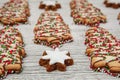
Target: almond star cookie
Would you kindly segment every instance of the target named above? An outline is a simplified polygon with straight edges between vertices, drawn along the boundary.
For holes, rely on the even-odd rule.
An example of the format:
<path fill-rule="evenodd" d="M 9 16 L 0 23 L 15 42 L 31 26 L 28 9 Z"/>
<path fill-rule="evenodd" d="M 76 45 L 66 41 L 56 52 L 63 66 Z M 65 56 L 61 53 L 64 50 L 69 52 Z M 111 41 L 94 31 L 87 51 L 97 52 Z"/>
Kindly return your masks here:
<path fill-rule="evenodd" d="M 104 3 L 106 7 L 110 7 L 116 9 L 120 8 L 120 0 L 105 0 Z"/>
<path fill-rule="evenodd" d="M 56 70 L 62 71 L 66 71 L 66 66 L 70 66 L 74 64 L 72 63 L 74 63 L 72 58 L 70 57 L 70 53 L 67 51 L 59 51 L 58 47 L 57 49 L 56 47 L 55 51 L 47 51 L 49 50 L 44 51 L 44 52 L 39 62 L 40 66 L 44 66 L 46 69 L 46 71 L 50 72 Z"/>
<path fill-rule="evenodd" d="M 41 1 L 40 4 L 39 8 L 41 9 L 45 9 L 45 11 L 50 11 L 48 10 L 56 11 L 56 10 L 61 8 L 60 2 L 59 4 L 57 1 L 53 1 L 43 0 L 45 1 Z"/>

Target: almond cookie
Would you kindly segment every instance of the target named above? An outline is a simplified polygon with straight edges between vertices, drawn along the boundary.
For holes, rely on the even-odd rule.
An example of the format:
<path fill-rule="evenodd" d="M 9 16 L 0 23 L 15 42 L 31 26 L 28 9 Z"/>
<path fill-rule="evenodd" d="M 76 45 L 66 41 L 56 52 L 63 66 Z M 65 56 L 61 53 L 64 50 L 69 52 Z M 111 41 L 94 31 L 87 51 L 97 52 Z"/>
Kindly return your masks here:
<path fill-rule="evenodd" d="M 41 9 L 45 9 L 45 11 L 50 11 L 48 10 L 56 11 L 56 10 L 61 8 L 60 2 L 59 4 L 57 1 L 49 1 L 43 0 L 45 1 L 41 1 L 40 4 L 39 8 Z"/>
<path fill-rule="evenodd" d="M 59 51 L 58 47 L 57 49 L 56 47 L 55 51 L 46 51 L 48 50 L 44 51 L 44 52 L 39 62 L 40 66 L 44 66 L 46 69 L 46 71 L 50 72 L 56 70 L 62 71 L 66 71 L 66 66 L 70 66 L 74 64 L 72 63 L 74 63 L 72 58 L 70 57 L 70 53 L 67 51 Z"/>
<path fill-rule="evenodd" d="M 120 8 L 120 0 L 105 0 L 104 3 L 106 7 L 110 7 L 116 9 Z"/>

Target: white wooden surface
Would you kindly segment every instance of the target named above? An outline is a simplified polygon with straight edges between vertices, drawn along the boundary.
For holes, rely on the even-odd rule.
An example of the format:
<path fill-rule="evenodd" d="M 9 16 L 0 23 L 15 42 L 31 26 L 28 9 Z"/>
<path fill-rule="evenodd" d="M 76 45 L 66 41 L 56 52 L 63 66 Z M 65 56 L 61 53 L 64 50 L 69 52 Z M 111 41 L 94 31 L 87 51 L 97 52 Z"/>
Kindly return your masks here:
<path fill-rule="evenodd" d="M 44 50 L 53 50 L 50 48 L 45 46 L 39 45 L 34 44 L 32 40 L 33 40 L 34 37 L 33 30 L 34 27 L 40 14 L 41 13 L 45 11 L 43 10 L 39 10 L 38 8 L 40 1 L 41 0 L 29 0 L 30 8 L 31 15 L 29 19 L 29 24 L 25 25 L 20 24 L 18 27 L 18 28 L 21 32 L 23 36 L 25 44 L 25 48 L 27 55 L 27 56 L 23 61 L 23 71 L 19 74 L 12 74 L 8 75 L 6 79 L 3 80 L 120 80 L 120 78 L 116 78 L 108 75 L 104 73 L 92 71 L 89 67 L 89 60 L 87 56 L 85 56 L 85 51 L 86 47 L 84 44 L 84 39 L 85 31 L 90 27 L 88 27 L 81 25 L 74 25 L 72 18 L 70 16 L 70 9 L 69 4 L 70 0 L 59 0 L 62 6 L 62 9 L 61 9 L 56 12 L 59 12 L 63 18 L 66 24 L 69 24 L 73 38 L 74 38 L 74 42 L 66 44 L 65 44 L 59 49 L 62 50 L 68 50 L 71 54 L 74 60 L 74 65 L 69 67 L 67 67 L 67 71 L 65 72 L 53 71 L 55 72 L 46 72 L 45 68 L 40 66 L 39 66 L 38 62 Z M 107 29 L 115 36 L 119 39 L 120 39 L 120 27 L 119 23 L 117 19 L 117 16 L 120 11 L 120 9 L 115 10 L 110 8 L 106 8 L 103 4 L 103 1 L 105 0 L 87 0 L 90 2 L 94 4 L 94 6 L 95 6 L 101 9 L 102 11 L 107 17 L 108 22 L 105 24 L 101 24 L 100 26 L 105 28 Z M 6 0 L 0 0 L 0 6 L 2 6 L 4 2 L 8 1 Z"/>

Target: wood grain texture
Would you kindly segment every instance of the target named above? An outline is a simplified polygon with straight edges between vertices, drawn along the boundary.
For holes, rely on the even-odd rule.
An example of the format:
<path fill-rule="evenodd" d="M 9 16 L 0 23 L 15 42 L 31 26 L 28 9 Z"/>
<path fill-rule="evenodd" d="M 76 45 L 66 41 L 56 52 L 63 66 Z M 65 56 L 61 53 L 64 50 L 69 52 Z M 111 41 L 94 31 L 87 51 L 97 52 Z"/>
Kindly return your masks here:
<path fill-rule="evenodd" d="M 18 28 L 21 32 L 22 33 L 25 44 L 25 49 L 27 54 L 26 58 L 23 59 L 23 71 L 19 74 L 12 74 L 8 75 L 6 79 L 3 80 L 119 80 L 119 78 L 116 78 L 100 72 L 96 72 L 92 71 L 89 67 L 89 60 L 87 56 L 85 56 L 85 51 L 86 47 L 84 44 L 85 36 L 85 32 L 89 27 L 81 25 L 74 25 L 74 23 L 72 17 L 70 17 L 70 9 L 69 4 L 70 0 L 58 0 L 61 4 L 62 8 L 57 11 L 58 12 L 60 13 L 64 20 L 66 24 L 69 24 L 69 28 L 70 26 L 72 37 L 73 35 L 74 42 L 68 43 L 63 45 L 60 49 L 61 50 L 68 50 L 71 54 L 71 56 L 74 60 L 74 65 L 69 67 L 67 67 L 67 71 L 65 72 L 53 71 L 55 72 L 46 72 L 45 68 L 38 65 L 40 64 L 38 63 L 40 58 L 41 57 L 44 50 L 52 50 L 52 49 L 46 46 L 38 45 L 34 44 L 33 40 L 34 38 L 33 29 L 39 17 L 40 13 L 44 12 L 44 10 L 42 10 L 38 9 L 40 1 L 41 0 L 29 0 L 30 9 L 31 15 L 29 19 L 29 23 L 25 25 L 24 24 L 20 24 L 18 27 Z M 87 0 L 92 3 L 93 3 L 93 5 L 101 9 L 101 10 L 107 17 L 108 22 L 106 24 L 102 24 L 99 26 L 103 27 L 108 30 L 115 36 L 119 39 L 120 39 L 120 26 L 118 23 L 117 16 L 120 10 L 120 9 L 115 10 L 111 8 L 106 8 L 103 3 L 104 0 Z M 1 7 L 6 0 L 0 0 L 0 5 Z M 16 25 L 15 27 L 17 27 Z"/>

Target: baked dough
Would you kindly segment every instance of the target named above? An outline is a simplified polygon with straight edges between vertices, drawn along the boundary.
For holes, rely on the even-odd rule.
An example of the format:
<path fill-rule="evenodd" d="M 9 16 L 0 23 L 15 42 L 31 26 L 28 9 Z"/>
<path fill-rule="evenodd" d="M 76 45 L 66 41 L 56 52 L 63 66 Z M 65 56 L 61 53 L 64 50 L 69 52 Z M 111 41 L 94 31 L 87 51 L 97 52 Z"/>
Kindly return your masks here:
<path fill-rule="evenodd" d="M 90 66 L 93 70 L 98 71 L 104 72 L 113 76 L 118 76 L 119 78 L 120 70 L 120 46 L 119 42 L 116 38 L 116 37 L 112 35 L 109 31 L 101 27 L 91 27 L 91 28 L 87 30 L 85 35 L 86 37 L 85 41 L 85 45 L 87 46 L 85 54 L 90 57 Z"/>
<path fill-rule="evenodd" d="M 40 4 L 39 8 L 41 9 L 45 9 L 45 11 L 50 11 L 48 10 L 56 11 L 56 10 L 61 8 L 60 2 L 59 4 L 57 1 L 53 1 L 43 0 L 45 1 L 41 1 Z"/>
<path fill-rule="evenodd" d="M 70 57 L 70 53 L 67 51 L 59 51 L 58 47 L 57 49 L 56 47 L 55 51 L 44 51 L 42 56 L 39 62 L 40 66 L 44 66 L 46 69 L 46 71 L 50 72 L 56 70 L 62 71 L 66 71 L 66 66 L 70 66 L 74 64 L 72 63 L 74 63 L 72 58 Z"/>
<path fill-rule="evenodd" d="M 29 5 L 27 0 L 9 0 L 9 1 L 5 3 L 2 7 L 1 9 L 0 7 L 0 22 L 6 25 L 13 25 L 19 23 L 23 23 L 27 22 L 27 18 L 30 16 Z"/>
<path fill-rule="evenodd" d="M 86 0 L 71 0 L 70 4 L 71 10 L 71 15 L 73 18 L 74 23 L 79 25 L 80 24 L 92 26 L 95 25 L 99 25 L 99 23 L 105 23 L 106 21 L 106 17 L 101 11 L 101 10 L 95 7 L 90 3 Z"/>
<path fill-rule="evenodd" d="M 104 3 L 106 7 L 110 7 L 116 9 L 120 8 L 120 0 L 105 0 Z"/>
<path fill-rule="evenodd" d="M 17 73 L 21 72 L 22 68 L 22 60 L 26 55 L 24 48 L 23 49 L 24 44 L 21 33 L 20 33 L 18 29 L 14 28 L 11 26 L 6 26 L 6 27 L 0 30 L 0 76 L 3 77 L 7 75 L 8 74 L 13 73 Z"/>
<path fill-rule="evenodd" d="M 59 47 L 63 44 L 67 42 L 69 42 L 73 41 L 72 36 L 70 32 L 70 30 L 67 24 L 65 24 L 62 18 L 59 13 L 54 12 L 50 11 L 48 11 L 43 13 L 42 13 L 39 18 L 37 23 L 34 28 L 34 35 L 35 33 L 34 42 L 37 44 L 41 44 L 51 47 L 55 49 L 57 47 Z"/>

